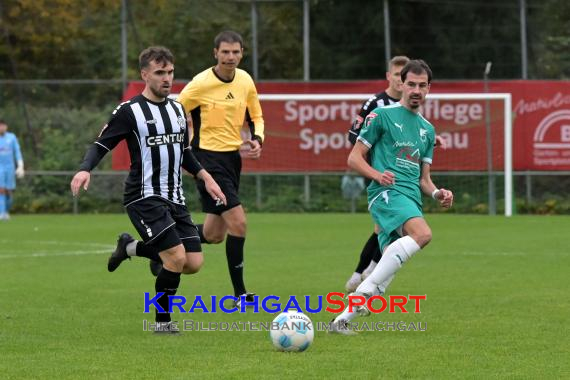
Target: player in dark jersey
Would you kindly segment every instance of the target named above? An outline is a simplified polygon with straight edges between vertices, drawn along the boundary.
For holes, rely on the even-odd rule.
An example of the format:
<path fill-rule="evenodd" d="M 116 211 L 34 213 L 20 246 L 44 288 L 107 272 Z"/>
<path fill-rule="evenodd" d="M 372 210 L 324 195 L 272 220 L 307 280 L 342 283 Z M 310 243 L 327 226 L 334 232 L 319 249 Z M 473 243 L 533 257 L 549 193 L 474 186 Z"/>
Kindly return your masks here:
<path fill-rule="evenodd" d="M 126 233 L 120 235 L 116 251 L 109 257 L 108 270 L 113 271 L 126 259 L 132 256 L 140 256 L 162 261 L 163 267 L 156 279 L 155 292 L 164 294 L 156 301 L 166 312 L 156 311 L 156 332 L 175 333 L 168 310 L 168 296 L 176 294 L 181 273 L 189 274 L 197 272 L 203 264 L 203 258 L 198 232 L 185 205 L 182 187 L 182 167 L 203 182 L 204 186 L 210 196 L 222 203 L 226 203 L 225 195 L 211 176 L 194 157 L 189 146 L 188 128 L 184 110 L 181 104 L 168 98 L 172 86 L 174 67 L 174 57 L 168 49 L 163 47 L 151 47 L 144 50 L 139 57 L 141 76 L 146 85 L 142 93 L 118 106 L 94 143 L 87 152 L 78 172 L 71 181 L 71 191 L 75 197 L 82 187 L 87 190 L 90 180 L 90 171 L 94 169 L 103 157 L 123 140 L 127 143 L 131 161 L 130 171 L 125 183 L 124 205 L 130 219 L 144 242 L 138 242 Z"/>
<path fill-rule="evenodd" d="M 370 112 L 376 108 L 390 105 L 399 101 L 402 94 L 402 83 L 400 75 L 401 70 L 410 59 L 405 56 L 395 56 L 390 60 L 386 76 L 388 83 L 388 88 L 384 91 L 377 94 L 368 99 L 364 104 L 353 122 L 348 133 L 348 139 L 354 145 L 356 142 L 364 121 Z M 378 240 L 379 226 L 375 223 L 373 232 L 366 242 L 362 249 L 358 263 L 354 272 L 347 282 L 345 286 L 347 292 L 354 292 L 358 286 L 363 281 L 367 274 L 371 273 L 381 257 Z M 370 180 L 366 179 L 366 184 L 370 185 Z"/>

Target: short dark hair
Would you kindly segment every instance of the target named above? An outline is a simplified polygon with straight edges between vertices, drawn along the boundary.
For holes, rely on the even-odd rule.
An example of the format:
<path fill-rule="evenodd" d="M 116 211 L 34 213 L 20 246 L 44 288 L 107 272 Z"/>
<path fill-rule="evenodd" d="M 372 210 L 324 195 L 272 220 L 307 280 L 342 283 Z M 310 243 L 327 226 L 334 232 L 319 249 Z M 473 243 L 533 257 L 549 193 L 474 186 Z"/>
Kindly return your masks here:
<path fill-rule="evenodd" d="M 139 67 L 141 70 L 148 67 L 153 60 L 164 65 L 168 63 L 174 63 L 174 57 L 171 51 L 167 48 L 163 46 L 151 46 L 142 51 L 139 56 Z"/>
<path fill-rule="evenodd" d="M 408 72 L 410 72 L 417 75 L 421 75 L 425 72 L 428 76 L 428 84 L 430 84 L 432 79 L 432 72 L 430 68 L 426 62 L 420 59 L 416 60 L 410 60 L 404 67 L 401 72 L 401 76 L 402 82 L 405 82 Z"/>
<path fill-rule="evenodd" d="M 0 119 L 0 124 L 8 125 L 6 124 L 8 124 L 4 119 Z"/>
<path fill-rule="evenodd" d="M 236 32 L 229 30 L 220 33 L 215 37 L 214 42 L 215 47 L 217 50 L 222 42 L 233 43 L 239 43 L 241 48 L 243 48 L 243 40 L 241 36 L 241 35 Z"/>
<path fill-rule="evenodd" d="M 393 66 L 404 66 L 411 60 L 406 56 L 394 56 L 389 62 L 388 66 L 387 71 L 390 71 Z"/>

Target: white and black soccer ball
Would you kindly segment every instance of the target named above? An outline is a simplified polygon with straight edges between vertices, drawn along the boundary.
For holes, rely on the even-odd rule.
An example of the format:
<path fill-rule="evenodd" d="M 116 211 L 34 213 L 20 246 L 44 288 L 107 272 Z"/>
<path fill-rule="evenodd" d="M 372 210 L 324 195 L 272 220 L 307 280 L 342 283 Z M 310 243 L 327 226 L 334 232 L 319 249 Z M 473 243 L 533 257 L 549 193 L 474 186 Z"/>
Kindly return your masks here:
<path fill-rule="evenodd" d="M 302 352 L 308 349 L 314 338 L 314 331 L 312 322 L 308 316 L 299 312 L 292 311 L 279 314 L 273 321 L 270 332 L 270 337 L 274 346 L 280 351 L 295 352 Z"/>

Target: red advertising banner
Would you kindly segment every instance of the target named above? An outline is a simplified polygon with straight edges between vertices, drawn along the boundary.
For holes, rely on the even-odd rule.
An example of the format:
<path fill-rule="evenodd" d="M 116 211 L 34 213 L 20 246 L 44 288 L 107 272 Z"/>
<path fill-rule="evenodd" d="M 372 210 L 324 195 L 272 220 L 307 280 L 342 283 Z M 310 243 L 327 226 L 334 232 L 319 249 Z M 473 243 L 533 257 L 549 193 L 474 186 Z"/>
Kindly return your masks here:
<path fill-rule="evenodd" d="M 346 160 L 351 147 L 346 138 L 346 133 L 355 115 L 368 95 L 381 91 L 388 84 L 384 81 L 333 83 L 261 83 L 257 85 L 262 101 L 266 137 L 261 160 L 244 160 L 244 172 L 343 172 L 347 169 Z M 489 83 L 489 93 L 510 93 L 512 97 L 513 135 L 513 169 L 517 171 L 528 170 L 570 170 L 570 82 L 554 81 L 498 81 Z M 493 170 L 502 170 L 504 165 L 504 106 L 501 100 L 445 100 L 428 99 L 421 113 L 434 124 L 437 133 L 445 139 L 447 150 L 436 149 L 433 170 L 447 171 L 464 170 L 484 171 L 488 169 L 488 150 L 490 146 Z M 483 83 L 479 81 L 463 81 L 459 82 L 435 82 L 431 89 L 431 94 L 454 93 L 483 93 Z M 124 145 L 113 152 L 113 169 L 127 169 L 129 165 L 128 153 Z M 132 81 L 124 95 L 124 101 L 143 91 L 144 83 Z M 185 83 L 176 83 L 172 92 L 180 92 Z M 310 94 L 326 94 L 328 98 L 311 99 Z"/>

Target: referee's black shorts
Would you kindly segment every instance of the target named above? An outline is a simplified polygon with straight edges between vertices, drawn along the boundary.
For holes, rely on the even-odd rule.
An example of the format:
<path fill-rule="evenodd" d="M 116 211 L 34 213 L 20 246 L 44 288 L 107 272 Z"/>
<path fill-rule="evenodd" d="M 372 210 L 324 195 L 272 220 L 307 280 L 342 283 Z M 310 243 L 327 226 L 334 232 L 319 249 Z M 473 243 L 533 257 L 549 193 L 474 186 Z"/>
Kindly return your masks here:
<path fill-rule="evenodd" d="M 209 172 L 220 187 L 227 199 L 227 205 L 221 204 L 217 205 L 215 200 L 209 195 L 205 188 L 205 183 L 201 180 L 196 180 L 197 189 L 198 189 L 203 212 L 218 215 L 241 204 L 239 197 L 239 188 L 242 163 L 239 151 L 221 152 L 217 152 L 194 148 L 192 152 L 205 170 Z"/>
<path fill-rule="evenodd" d="M 126 206 L 126 211 L 132 223 L 143 240 L 145 244 L 152 246 L 161 251 L 174 247 L 182 243 L 186 252 L 202 252 L 201 247 L 200 240 L 197 228 L 194 223 L 186 206 L 168 201 L 160 197 L 154 196 L 142 199 Z"/>

